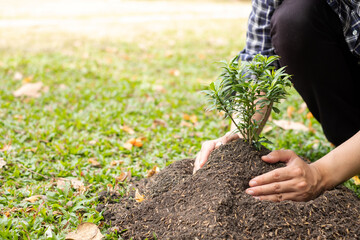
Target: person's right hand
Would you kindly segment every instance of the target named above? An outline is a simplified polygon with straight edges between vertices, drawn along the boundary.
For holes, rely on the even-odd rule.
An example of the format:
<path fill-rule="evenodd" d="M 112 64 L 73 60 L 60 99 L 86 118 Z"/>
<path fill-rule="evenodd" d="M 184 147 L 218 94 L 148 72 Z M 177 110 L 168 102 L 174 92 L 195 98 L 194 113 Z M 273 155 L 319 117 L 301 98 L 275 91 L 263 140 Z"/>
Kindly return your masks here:
<path fill-rule="evenodd" d="M 212 151 L 222 145 L 230 141 L 231 141 L 235 140 L 239 138 L 239 134 L 237 133 L 229 132 L 224 135 L 224 136 L 214 140 L 205 141 L 202 145 L 200 152 L 197 154 L 196 159 L 194 165 L 193 174 L 195 174 L 197 170 L 198 170 L 203 167 L 205 163 L 206 163 L 211 152 Z"/>

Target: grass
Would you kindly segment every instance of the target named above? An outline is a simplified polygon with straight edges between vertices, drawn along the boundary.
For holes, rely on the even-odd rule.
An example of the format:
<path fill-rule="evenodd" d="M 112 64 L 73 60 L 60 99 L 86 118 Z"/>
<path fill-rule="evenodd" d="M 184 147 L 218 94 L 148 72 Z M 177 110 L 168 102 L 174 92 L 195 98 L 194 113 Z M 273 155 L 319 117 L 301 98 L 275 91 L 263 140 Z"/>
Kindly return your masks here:
<path fill-rule="evenodd" d="M 106 38 L 60 33 L 55 36 L 48 33 L 37 33 L 20 40 L 16 35 L 9 36 L 15 42 L 9 42 L 5 51 L 0 51 L 0 156 L 7 164 L 0 169 L 0 239 L 63 239 L 68 232 L 72 231 L 82 222 L 92 222 L 98 225 L 108 239 L 118 239 L 116 233 L 107 234 L 108 226 L 103 223 L 101 213 L 96 211 L 97 195 L 116 186 L 123 193 L 127 185 L 116 180 L 122 173 L 130 171 L 132 178 L 143 178 L 155 166 L 162 168 L 179 159 L 195 156 L 203 141 L 216 138 L 224 134 L 228 129 L 229 122 L 214 112 L 205 112 L 203 97 L 199 92 L 221 72 L 214 61 L 232 58 L 244 45 L 245 21 L 223 20 L 198 20 L 190 24 L 166 27 L 154 32 L 139 25 L 131 25 L 140 29 L 130 36 L 126 34 L 119 37 Z M 332 149 L 324 137 L 319 124 L 313 118 L 307 119 L 308 109 L 301 113 L 293 113 L 292 121 L 298 121 L 308 125 L 311 121 L 314 131 L 304 132 L 285 131 L 269 122 L 273 129 L 266 134 L 273 143 L 269 149 L 289 148 L 314 161 Z M 42 82 L 46 87 L 39 98 L 14 97 L 13 92 L 25 82 Z M 280 106 L 283 114 L 272 119 L 288 119 L 287 110 L 290 105 L 298 111 L 302 102 L 294 90 L 289 99 Z M 142 138 L 143 146 L 127 149 L 123 146 L 130 138 Z M 63 178 L 80 182 L 85 186 L 77 188 L 69 182 L 63 185 L 58 182 Z M 130 134 L 121 127 L 125 125 L 131 127 L 135 133 Z M 95 159 L 101 166 L 96 168 L 88 159 Z M 193 121 L 184 119 L 184 114 L 194 115 Z M 24 199 L 39 195 L 33 202 Z M 19 80 L 14 77 L 18 72 L 23 76 Z M 122 163 L 115 166 L 114 160 Z"/>

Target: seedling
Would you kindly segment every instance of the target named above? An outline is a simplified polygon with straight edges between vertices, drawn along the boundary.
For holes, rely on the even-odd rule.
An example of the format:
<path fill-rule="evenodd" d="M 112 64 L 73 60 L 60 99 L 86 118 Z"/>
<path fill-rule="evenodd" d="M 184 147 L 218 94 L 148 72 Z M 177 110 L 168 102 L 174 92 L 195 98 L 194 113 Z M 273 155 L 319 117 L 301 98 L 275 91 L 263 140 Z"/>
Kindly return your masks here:
<path fill-rule="evenodd" d="M 259 150 L 262 142 L 268 141 L 264 137 L 260 137 L 260 133 L 271 111 L 279 113 L 279 109 L 274 105 L 282 99 L 285 99 L 288 94 L 286 88 L 291 86 L 290 76 L 285 71 L 285 67 L 276 70 L 273 63 L 280 58 L 276 56 L 265 57 L 259 54 L 254 57 L 253 61 L 249 62 L 238 62 L 236 57 L 232 59 L 229 63 L 222 61 L 224 71 L 215 82 L 211 83 L 208 90 L 203 91 L 206 95 L 208 100 L 209 106 L 208 110 L 212 110 L 216 109 L 225 113 L 225 117 L 229 117 L 236 127 L 235 131 L 240 133 L 245 141 L 253 145 Z M 260 120 L 255 120 L 254 115 L 258 113 L 262 116 Z"/>

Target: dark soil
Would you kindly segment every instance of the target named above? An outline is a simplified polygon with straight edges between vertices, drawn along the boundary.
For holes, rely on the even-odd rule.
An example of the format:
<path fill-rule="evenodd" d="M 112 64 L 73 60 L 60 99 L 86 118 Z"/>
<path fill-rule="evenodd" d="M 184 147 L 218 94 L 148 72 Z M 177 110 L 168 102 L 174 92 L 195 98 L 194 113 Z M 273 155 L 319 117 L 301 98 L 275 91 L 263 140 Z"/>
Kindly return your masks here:
<path fill-rule="evenodd" d="M 123 232 L 121 236 L 126 239 L 143 239 L 147 238 L 153 239 L 155 235 L 159 239 L 318 239 L 360 239 L 360 201 L 352 192 L 344 187 L 340 187 L 326 192 L 314 200 L 307 202 L 299 202 L 285 201 L 278 203 L 257 200 L 245 193 L 250 179 L 254 177 L 279 167 L 283 168 L 284 164 L 268 164 L 262 161 L 260 157 L 270 151 L 264 149 L 259 153 L 240 140 L 225 145 L 213 151 L 207 164 L 193 176 L 192 173 L 194 159 L 186 159 L 175 162 L 156 175 L 133 184 L 146 199 L 140 203 L 134 201 L 134 191 L 130 191 L 128 196 L 122 198 L 116 203 L 110 201 L 117 196 L 102 195 L 100 199 L 105 203 L 98 206 L 98 210 L 105 210 L 103 214 L 106 221 L 112 224 L 113 228 Z"/>

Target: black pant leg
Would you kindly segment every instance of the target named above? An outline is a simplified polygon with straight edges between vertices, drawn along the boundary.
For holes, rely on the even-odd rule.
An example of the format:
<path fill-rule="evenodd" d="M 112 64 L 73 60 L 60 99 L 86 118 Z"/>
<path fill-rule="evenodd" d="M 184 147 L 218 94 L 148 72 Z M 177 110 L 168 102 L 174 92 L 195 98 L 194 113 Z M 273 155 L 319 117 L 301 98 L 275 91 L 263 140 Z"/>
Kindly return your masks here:
<path fill-rule="evenodd" d="M 359 95 L 360 79 L 360 69 L 357 58 L 351 54 L 343 36 L 341 23 L 339 18 L 328 5 L 325 0 L 285 0 L 275 11 L 271 21 L 271 37 L 276 53 L 281 57 L 280 62 L 281 66 L 287 66 L 287 72 L 293 75 L 292 80 L 296 89 L 303 98 L 316 119 L 321 123 L 325 134 L 330 142 L 339 145 L 360 130 L 360 99 Z"/>

